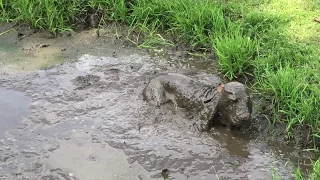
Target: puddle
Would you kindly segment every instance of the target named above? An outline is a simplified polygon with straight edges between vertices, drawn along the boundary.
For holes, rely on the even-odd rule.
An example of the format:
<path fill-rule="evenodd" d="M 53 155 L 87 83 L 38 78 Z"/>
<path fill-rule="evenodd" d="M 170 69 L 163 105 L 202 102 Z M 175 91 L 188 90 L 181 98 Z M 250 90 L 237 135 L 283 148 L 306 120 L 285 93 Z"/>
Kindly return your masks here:
<path fill-rule="evenodd" d="M 13 30 L 0 36 L 0 67 L 5 66 L 18 71 L 24 70 L 25 71 L 32 71 L 40 69 L 49 69 L 55 67 L 55 66 L 68 61 L 68 62 L 77 60 L 77 58 L 86 53 L 98 55 L 108 55 L 112 54 L 114 56 L 128 55 L 130 52 L 130 46 L 124 49 L 125 43 L 120 40 L 115 41 L 116 37 L 112 34 L 103 38 L 97 38 L 96 31 L 94 30 L 90 30 L 75 34 L 72 36 L 54 38 L 47 32 L 35 32 L 27 27 L 23 26 L 18 26 L 17 30 Z M 11 27 L 7 24 L 0 24 L 0 32 L 4 32 Z M 18 33 L 25 34 L 20 37 Z M 11 73 L 9 70 L 9 72 L 5 71 L 7 73 Z M 0 69 L 0 75 L 1 73 L 1 67 Z"/>
<path fill-rule="evenodd" d="M 126 157 L 122 151 L 111 147 L 105 144 L 100 144 L 98 143 L 92 144 L 89 136 L 84 132 L 78 132 L 75 138 L 71 140 L 67 141 L 58 141 L 60 147 L 45 161 L 44 171 L 52 175 L 52 169 L 60 168 L 64 170 L 66 176 L 71 178 L 71 176 L 75 179 L 102 179 L 100 178 L 111 180 L 120 180 L 135 179 L 138 177 L 142 177 L 146 180 L 146 176 L 147 172 L 137 163 L 131 164 L 127 164 Z"/>
<path fill-rule="evenodd" d="M 113 41 L 97 40 L 89 33 L 80 35 L 56 42 L 52 39 L 48 40 L 50 47 L 55 47 L 54 51 L 41 51 L 40 55 L 48 55 L 52 52 L 64 54 L 64 58 L 78 60 L 67 62 L 46 70 L 40 70 L 38 65 L 28 72 L 2 74 L 0 82 L 1 86 L 12 90 L 0 89 L 0 106 L 8 109 L 1 108 L 0 113 L 15 112 L 8 119 L 15 119 L 6 122 L 13 128 L 21 121 L 20 117 L 26 115 L 28 103 L 30 112 L 21 127 L 7 130 L 8 137 L 0 142 L 0 179 L 16 180 L 23 179 L 39 179 L 43 180 L 52 179 L 76 180 L 127 179 L 163 179 L 162 172 L 168 172 L 168 180 L 181 179 L 199 180 L 226 179 L 242 179 L 246 180 L 261 179 L 272 179 L 271 169 L 275 168 L 284 179 L 290 179 L 292 172 L 292 166 L 290 161 L 305 160 L 294 146 L 290 146 L 268 140 L 264 135 L 252 131 L 236 133 L 219 128 L 215 128 L 211 132 L 200 135 L 193 129 L 194 118 L 187 116 L 183 111 L 174 113 L 165 107 L 157 108 L 151 106 L 143 100 L 142 93 L 146 80 L 152 76 L 155 71 L 173 71 L 185 69 L 193 69 L 199 72 L 197 78 L 210 80 L 211 75 L 201 70 L 210 70 L 211 65 L 213 70 L 208 72 L 216 73 L 213 64 L 207 61 L 202 63 L 202 60 L 166 57 L 166 59 L 155 57 L 138 50 L 115 45 Z M 19 42 L 21 46 L 29 43 L 33 40 L 39 40 L 39 37 L 29 37 Z M 30 99 L 23 94 L 14 90 L 24 91 Z M 1 54 L 4 50 L 0 47 L 0 56 L 9 57 Z M 66 52 L 56 50 L 67 47 Z M 42 43 L 47 43 L 44 39 L 40 38 Z M 0 128 L 7 126 L 1 124 Z M 6 127 L 3 131 L 10 128 Z"/>
<path fill-rule="evenodd" d="M 22 118 L 27 116 L 28 114 L 28 106 L 30 102 L 30 98 L 26 97 L 24 93 L 12 90 L 4 89 L 5 88 L 0 88 L 0 138 L 3 138 L 4 136 L 5 131 L 9 129 L 18 125 L 22 120 Z"/>
<path fill-rule="evenodd" d="M 164 64 L 153 60 L 148 55 L 142 56 L 134 53 L 129 56 L 122 56 L 117 58 L 96 56 L 85 54 L 76 63 L 68 63 L 53 69 L 22 76 L 7 76 L 7 81 L 2 85 L 16 89 L 23 88 L 32 99 L 30 106 L 31 112 L 30 118 L 26 122 L 26 127 L 10 131 L 15 140 L 16 147 L 10 147 L 20 152 L 13 155 L 9 151 L 5 162 L 12 164 L 19 170 L 20 175 L 15 177 L 24 177 L 26 173 L 33 177 L 41 175 L 44 179 L 50 177 L 66 177 L 64 179 L 87 179 L 92 176 L 97 179 L 105 177 L 112 179 L 136 179 L 162 179 L 161 172 L 165 169 L 170 170 L 169 179 L 224 179 L 255 179 L 259 177 L 266 180 L 271 178 L 271 168 L 277 169 L 283 178 L 290 179 L 292 166 L 287 161 L 297 159 L 294 148 L 289 146 L 273 144 L 255 134 L 247 133 L 234 133 L 221 128 L 213 129 L 211 133 L 200 135 L 192 129 L 193 119 L 178 111 L 174 114 L 165 108 L 154 108 L 143 101 L 141 92 L 145 85 L 145 80 L 155 69 L 170 68 Z M 21 167 L 24 166 L 31 166 L 29 170 Z M 71 178 L 68 173 L 73 173 Z"/>

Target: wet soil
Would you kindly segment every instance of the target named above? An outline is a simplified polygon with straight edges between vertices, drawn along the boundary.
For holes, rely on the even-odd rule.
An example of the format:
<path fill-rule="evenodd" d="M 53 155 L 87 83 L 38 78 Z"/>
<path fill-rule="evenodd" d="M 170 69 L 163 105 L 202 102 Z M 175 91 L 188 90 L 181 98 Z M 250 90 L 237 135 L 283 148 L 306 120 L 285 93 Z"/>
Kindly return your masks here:
<path fill-rule="evenodd" d="M 155 71 L 170 70 L 194 69 L 198 71 L 196 78 L 210 80 L 210 73 L 216 73 L 214 62 L 205 60 L 180 56 L 181 52 L 172 52 L 163 56 L 157 56 L 129 46 L 120 39 L 115 40 L 112 32 L 108 36 L 97 38 L 94 31 L 86 31 L 67 37 L 49 38 L 42 32 L 32 33 L 20 40 L 16 32 L 12 31 L 0 37 L 0 56 L 1 62 L 0 75 L 0 102 L 0 109 L 7 108 L 6 112 L 13 115 L 9 116 L 0 115 L 0 123 L 10 122 L 10 126 L 5 126 L 5 135 L 0 137 L 0 179 L 16 180 L 23 179 L 53 180 L 60 179 L 68 180 L 137 179 L 161 179 L 168 174 L 168 179 L 271 179 L 271 169 L 275 168 L 284 179 L 291 179 L 292 162 L 302 161 L 301 166 L 306 160 L 295 146 L 273 141 L 259 133 L 259 128 L 242 131 L 229 131 L 224 128 L 214 128 L 210 132 L 199 134 L 192 126 L 194 119 L 181 110 L 175 114 L 166 107 L 156 108 L 143 101 L 142 92 L 147 79 L 153 75 Z M 5 104 L 7 98 L 16 105 L 14 109 Z M 259 125 L 263 121 L 254 115 L 253 121 Z M 153 51 L 158 55 L 163 51 Z M 23 116 L 21 123 L 17 123 Z M 4 24 L 1 28 L 7 28 Z"/>

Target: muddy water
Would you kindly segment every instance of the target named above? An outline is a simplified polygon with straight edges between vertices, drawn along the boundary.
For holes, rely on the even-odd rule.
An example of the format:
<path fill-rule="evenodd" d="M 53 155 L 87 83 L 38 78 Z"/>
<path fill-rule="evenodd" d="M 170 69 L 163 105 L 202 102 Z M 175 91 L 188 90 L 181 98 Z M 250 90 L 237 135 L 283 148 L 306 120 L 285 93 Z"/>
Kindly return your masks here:
<path fill-rule="evenodd" d="M 271 168 L 276 169 L 284 179 L 290 179 L 291 171 L 290 160 L 297 160 L 298 152 L 292 147 L 267 140 L 253 131 L 243 132 L 233 132 L 217 128 L 206 134 L 200 134 L 192 128 L 193 117 L 188 117 L 182 110 L 174 114 L 165 107 L 155 108 L 143 101 L 141 93 L 146 81 L 155 71 L 199 68 L 199 64 L 191 64 L 196 60 L 188 59 L 178 61 L 173 58 L 157 58 L 136 50 L 122 48 L 105 42 L 105 51 L 98 49 L 91 50 L 99 53 L 92 52 L 88 55 L 83 44 L 75 47 L 84 50 L 73 54 L 75 49 L 66 52 L 68 56 L 78 60 L 74 62 L 67 62 L 48 70 L 38 70 L 30 68 L 28 72 L 14 73 L 6 73 L 0 76 L 0 87 L 13 90 L 9 92 L 22 91 L 30 100 L 23 100 L 23 95 L 15 95 L 15 103 L 24 110 L 27 103 L 29 113 L 20 124 L 6 131 L 6 135 L 0 142 L 0 179 L 29 179 L 52 180 L 61 179 L 65 180 L 140 179 L 163 179 L 162 170 L 168 169 L 169 179 L 190 179 L 194 180 L 205 179 L 271 179 Z M 196 78 L 206 79 L 210 76 L 203 71 Z M 1 90 L 0 96 L 10 97 L 4 94 L 8 91 Z M 16 113 L 16 109 L 8 109 L 9 113 Z M 59 43 L 70 43 L 71 39 Z"/>
<path fill-rule="evenodd" d="M 28 97 L 24 96 L 24 94 L 18 91 L 14 91 L 2 88 L 0 88 L 0 115 L 1 113 L 0 122 L 0 138 L 4 138 L 4 133 L 6 130 L 18 125 L 22 120 L 22 117 L 26 117 L 28 113 L 28 107 L 29 101 L 30 101 Z"/>

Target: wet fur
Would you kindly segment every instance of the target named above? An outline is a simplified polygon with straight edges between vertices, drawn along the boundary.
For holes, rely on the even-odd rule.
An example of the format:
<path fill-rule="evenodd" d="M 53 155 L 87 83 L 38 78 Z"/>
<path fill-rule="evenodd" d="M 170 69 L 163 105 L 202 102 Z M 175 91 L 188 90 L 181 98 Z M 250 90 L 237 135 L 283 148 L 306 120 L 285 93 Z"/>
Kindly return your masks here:
<path fill-rule="evenodd" d="M 142 94 L 144 100 L 158 107 L 164 104 L 171 102 L 175 110 L 178 108 L 184 108 L 195 113 L 199 114 L 200 122 L 199 129 L 204 130 L 209 130 L 216 120 L 217 118 L 223 124 L 229 126 L 237 126 L 248 121 L 249 117 L 248 114 L 251 114 L 251 104 L 250 98 L 244 86 L 240 83 L 231 82 L 226 84 L 226 88 L 221 90 L 216 89 L 219 86 L 212 86 L 206 85 L 182 74 L 174 73 L 162 73 L 152 77 L 148 82 L 147 86 L 143 90 Z M 216 82 L 215 84 L 220 84 L 220 82 Z"/>

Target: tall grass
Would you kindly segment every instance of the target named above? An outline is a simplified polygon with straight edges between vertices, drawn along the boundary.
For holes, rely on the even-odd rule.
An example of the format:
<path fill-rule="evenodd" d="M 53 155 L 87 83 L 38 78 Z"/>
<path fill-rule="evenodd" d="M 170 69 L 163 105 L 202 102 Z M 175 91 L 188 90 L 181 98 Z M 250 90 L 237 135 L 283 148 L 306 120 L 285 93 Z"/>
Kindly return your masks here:
<path fill-rule="evenodd" d="M 88 24 L 91 15 L 98 15 L 94 17 L 97 19 L 102 17 L 109 22 L 110 20 L 124 22 L 127 17 L 127 11 L 126 4 L 124 0 L 107 0 L 109 1 L 101 0 L 44 0 L 0 0 L 1 18 L 2 20 L 7 19 L 16 20 L 26 22 L 35 28 L 46 29 L 53 33 L 72 30 L 76 28 L 78 24 Z"/>
<path fill-rule="evenodd" d="M 11 21 L 16 20 L 26 22 L 36 28 L 47 29 L 54 33 L 75 29 L 80 24 L 87 24 L 91 17 L 105 21 L 120 22 L 129 27 L 130 40 L 142 48 L 150 48 L 177 43 L 185 43 L 190 46 L 190 51 L 202 51 L 217 54 L 218 58 L 217 63 L 224 74 L 230 81 L 242 77 L 250 77 L 252 86 L 261 93 L 262 97 L 269 101 L 272 108 L 272 117 L 273 123 L 286 123 L 288 135 L 296 127 L 301 125 L 310 127 L 315 137 L 320 137 L 320 50 L 320 25 L 311 20 L 320 15 L 320 0 L 220 0 L 216 1 L 208 0 L 78 0 L 0 0 L 0 21 Z M 314 174 L 311 179 L 319 176 L 319 159 L 315 164 Z"/>
<path fill-rule="evenodd" d="M 278 121 L 285 120 L 287 125 L 287 131 L 289 132 L 292 127 L 297 124 L 302 124 L 313 125 L 309 126 L 316 132 L 320 130 L 320 118 L 319 114 L 320 100 L 320 93 L 319 88 L 313 81 L 313 75 L 320 72 L 313 69 L 308 66 L 302 66 L 298 69 L 294 69 L 288 65 L 284 67 L 279 67 L 276 72 L 266 69 L 265 75 L 265 79 L 261 83 L 262 88 L 271 95 L 270 97 L 274 107 L 276 111 L 274 118 L 278 120 Z"/>
<path fill-rule="evenodd" d="M 236 32 L 232 34 L 223 35 L 216 37 L 212 39 L 212 43 L 216 53 L 219 59 L 219 64 L 222 71 L 228 79 L 232 79 L 238 76 L 243 76 L 252 74 L 254 66 L 252 61 L 254 61 L 256 56 L 257 56 L 258 42 L 256 39 L 252 39 L 249 37 L 244 36 Z"/>

